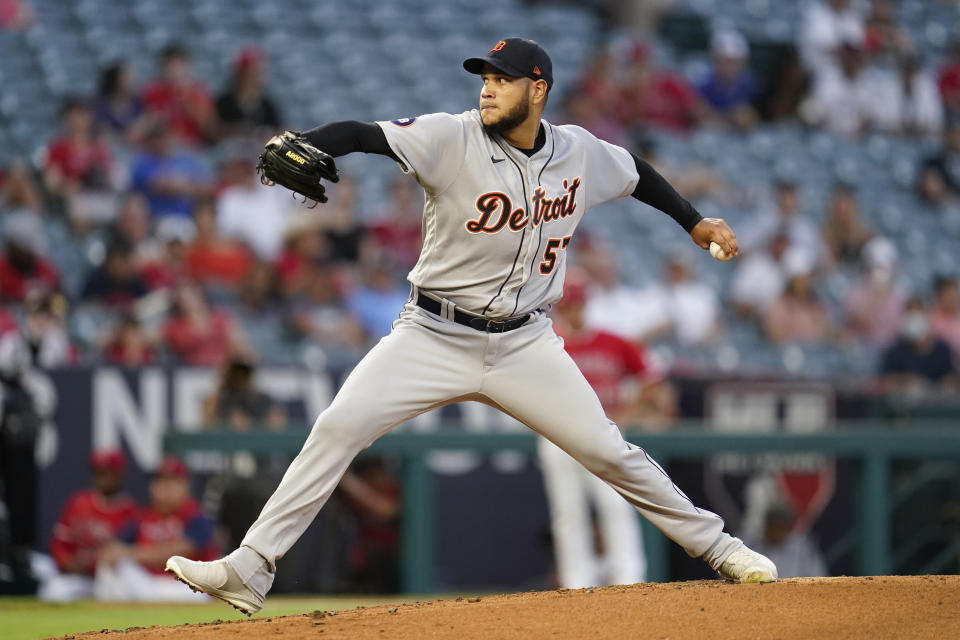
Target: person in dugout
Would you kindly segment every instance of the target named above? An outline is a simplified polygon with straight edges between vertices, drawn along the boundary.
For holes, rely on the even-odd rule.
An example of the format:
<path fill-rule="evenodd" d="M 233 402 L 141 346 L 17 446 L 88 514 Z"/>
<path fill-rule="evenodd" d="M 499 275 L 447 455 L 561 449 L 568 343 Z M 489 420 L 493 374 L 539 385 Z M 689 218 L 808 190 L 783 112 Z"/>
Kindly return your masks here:
<path fill-rule="evenodd" d="M 53 602 L 66 602 L 94 596 L 94 580 L 99 552 L 133 522 L 136 512 L 136 503 L 124 490 L 126 463 L 123 453 L 118 450 L 94 451 L 89 459 L 93 487 L 77 491 L 68 498 L 54 527 L 51 542 L 51 554 L 56 564 L 57 572 L 47 577 L 40 586 L 38 593 L 40 599 Z"/>
<path fill-rule="evenodd" d="M 178 457 L 166 456 L 158 466 L 150 483 L 150 505 L 139 512 L 134 523 L 125 530 L 117 539 L 104 546 L 98 555 L 98 563 L 95 581 L 95 597 L 102 600 L 119 601 L 191 602 L 207 600 L 207 595 L 186 590 L 174 579 L 164 574 L 164 561 L 172 554 L 179 554 L 197 560 L 210 560 L 218 557 L 219 549 L 213 520 L 205 514 L 200 503 L 191 496 L 188 470 Z"/>

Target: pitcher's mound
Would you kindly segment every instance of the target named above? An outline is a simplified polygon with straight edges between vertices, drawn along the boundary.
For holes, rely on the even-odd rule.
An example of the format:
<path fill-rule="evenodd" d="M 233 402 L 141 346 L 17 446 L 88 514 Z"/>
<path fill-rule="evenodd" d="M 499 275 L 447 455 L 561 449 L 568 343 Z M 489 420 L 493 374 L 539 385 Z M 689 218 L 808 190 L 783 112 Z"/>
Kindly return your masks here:
<path fill-rule="evenodd" d="M 775 638 L 784 640 L 802 638 L 960 638 L 960 576 L 900 576 L 855 578 L 798 578 L 771 584 L 736 585 L 717 581 L 703 581 L 525 593 L 376 607 L 338 612 L 316 611 L 305 615 L 172 627 L 156 627 L 123 633 L 124 639 L 203 640 L 217 638 L 268 640 L 311 638 L 329 640 L 388 639 L 418 640 L 422 639 L 481 640 L 522 639 L 578 640 L 591 639 L 720 639 Z M 101 635 L 94 633 L 74 636 L 79 639 Z"/>

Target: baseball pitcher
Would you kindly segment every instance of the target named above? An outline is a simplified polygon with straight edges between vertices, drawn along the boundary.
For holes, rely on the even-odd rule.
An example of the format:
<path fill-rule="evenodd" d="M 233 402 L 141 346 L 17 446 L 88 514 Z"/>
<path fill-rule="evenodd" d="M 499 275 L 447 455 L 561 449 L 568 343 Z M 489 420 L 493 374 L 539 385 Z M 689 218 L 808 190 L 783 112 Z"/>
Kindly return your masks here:
<path fill-rule="evenodd" d="M 555 126 L 540 118 L 554 82 L 548 54 L 534 41 L 512 38 L 498 42 L 485 56 L 467 59 L 462 66 L 481 79 L 479 107 L 459 114 L 440 113 L 373 123 L 349 121 L 326 124 L 300 135 L 288 132 L 269 141 L 259 163 L 264 180 L 276 182 L 320 203 L 326 200 L 321 179 L 337 180 L 334 158 L 356 151 L 389 156 L 424 189 L 423 246 L 419 260 L 408 276 L 412 294 L 392 329 L 353 370 L 328 408 L 318 417 L 301 450 L 237 550 L 214 562 L 197 562 L 173 556 L 166 569 L 194 589 L 216 596 L 249 615 L 260 610 L 274 579 L 275 565 L 314 519 L 356 454 L 387 431 L 423 412 L 451 403 L 472 400 L 495 406 L 547 438 L 604 481 L 692 557 L 701 557 L 726 580 L 769 583 L 778 577 L 773 563 L 725 532 L 721 517 L 695 506 L 643 449 L 624 440 L 553 330 L 546 310 L 561 297 L 568 248 L 578 223 L 590 208 L 612 199 L 632 196 L 670 215 L 702 249 L 714 242 L 729 256 L 737 253 L 736 237 L 724 220 L 704 218 L 643 160 L 575 126 Z"/>

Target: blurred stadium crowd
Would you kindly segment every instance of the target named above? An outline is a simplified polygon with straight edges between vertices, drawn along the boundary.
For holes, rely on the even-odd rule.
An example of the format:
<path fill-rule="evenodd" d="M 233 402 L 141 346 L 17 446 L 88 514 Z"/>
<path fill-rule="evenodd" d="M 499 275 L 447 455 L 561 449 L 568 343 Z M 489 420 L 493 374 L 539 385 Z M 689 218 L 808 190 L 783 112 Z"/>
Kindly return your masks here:
<path fill-rule="evenodd" d="M 101 364 L 220 367 L 220 381 L 203 414 L 206 424 L 282 429 L 286 419 L 280 406 L 251 386 L 255 363 L 347 370 L 388 329 L 409 295 L 404 277 L 419 256 L 421 196 L 415 185 L 384 161 L 343 159 L 344 174 L 326 205 L 313 208 L 259 182 L 254 167 L 261 145 L 274 133 L 342 119 L 379 120 L 473 107 L 479 87 L 459 61 L 512 34 L 536 38 L 554 58 L 559 95 L 550 100 L 548 120 L 581 125 L 603 138 L 641 153 L 705 215 L 725 217 L 739 234 L 742 258 L 724 265 L 695 250 L 668 219 L 631 201 L 608 204 L 587 218 L 572 247 L 573 266 L 584 289 L 576 320 L 645 348 L 655 376 L 714 375 L 809 377 L 834 380 L 879 393 L 952 394 L 960 387 L 960 267 L 960 32 L 955 31 L 960 8 L 945 0 L 686 0 L 565 2 L 490 0 L 481 9 L 467 0 L 378 2 L 175 0 L 0 0 L 0 377 L 9 382 L 25 370 Z M 399 489 L 387 471 L 376 463 L 349 474 L 341 487 L 375 548 L 395 554 Z M 667 386 L 620 420 L 676 418 L 676 398 Z M 250 487 L 235 487 L 239 528 L 249 521 Z M 393 574 L 356 582 L 395 588 Z"/>
<path fill-rule="evenodd" d="M 640 151 L 706 214 L 727 217 L 740 234 L 743 258 L 729 265 L 707 264 L 666 221 L 627 202 L 589 218 L 574 260 L 590 277 L 589 323 L 649 345 L 662 368 L 677 372 L 773 372 L 821 377 L 880 374 L 885 388 L 953 390 L 960 339 L 956 252 L 959 246 L 960 40 L 941 28 L 955 20 L 957 9 L 946 2 L 714 2 L 598 3 L 591 9 L 547 2 L 525 5 L 503 0 L 489 10 L 529 16 L 563 74 L 550 120 L 577 123 L 606 139 Z M 1 131 L 13 143 L 49 109 L 32 106 L 32 90 L 59 97 L 59 125 L 47 121 L 21 145 L 5 144 L 0 187 L 2 331 L 20 330 L 43 368 L 83 363 L 219 365 L 233 352 L 273 363 L 347 367 L 386 331 L 407 295 L 403 277 L 418 257 L 420 194 L 402 175 L 350 164 L 329 205 L 312 210 L 259 183 L 253 167 L 263 140 L 286 127 L 303 129 L 326 119 L 399 117 L 393 108 L 469 108 L 476 100 L 457 60 L 486 42 L 465 38 L 440 43 L 443 51 L 459 46 L 449 65 L 461 77 L 446 90 L 400 76 L 378 90 L 384 106 L 371 106 L 368 85 L 335 86 L 323 58 L 305 62 L 276 44 L 275 11 L 251 7 L 237 38 L 226 42 L 205 22 L 216 1 L 158 9 L 148 1 L 119 6 L 97 0 L 66 3 L 5 1 L 4 50 L 27 43 L 9 67 Z M 307 8 L 292 1 L 275 10 L 300 10 L 313 21 L 340 19 L 345 31 L 375 33 L 396 11 L 379 9 L 365 20 L 360 11 L 320 2 Z M 145 46 L 121 51 L 125 25 L 144 25 Z M 309 51 L 340 38 L 328 22 Z M 352 66 L 335 69 L 351 79 L 359 63 L 351 55 L 330 60 Z M 360 57 L 380 54 L 373 39 L 355 43 Z M 204 54 L 217 43 L 224 63 L 216 71 Z M 576 42 L 558 29 L 564 20 L 575 23 Z M 301 77 L 287 89 L 287 77 L 315 72 L 320 85 Z M 20 64 L 50 71 L 19 78 Z M 99 61 L 96 86 L 81 74 Z M 321 101 L 310 111 L 290 96 Z M 58 56 L 65 66 L 55 73 L 45 60 Z M 464 8 L 455 2 L 444 9 L 454 19 Z M 417 99 L 388 98 L 413 89 Z"/>

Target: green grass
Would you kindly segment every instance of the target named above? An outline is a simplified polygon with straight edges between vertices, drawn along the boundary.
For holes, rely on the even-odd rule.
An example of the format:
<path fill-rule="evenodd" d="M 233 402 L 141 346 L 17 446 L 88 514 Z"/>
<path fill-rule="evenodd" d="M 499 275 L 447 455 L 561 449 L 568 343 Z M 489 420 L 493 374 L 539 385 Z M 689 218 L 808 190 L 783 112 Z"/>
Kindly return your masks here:
<path fill-rule="evenodd" d="M 246 617 L 224 603 L 170 605 L 158 604 L 115 604 L 85 601 L 67 604 L 48 604 L 33 598 L 10 598 L 0 598 L 0 636 L 5 640 L 30 640 L 105 629 L 124 629 L 130 627 L 141 627 L 242 619 Z M 338 596 L 334 597 L 278 596 L 268 598 L 265 608 L 254 617 L 269 617 L 304 613 L 318 610 L 352 609 L 359 605 L 370 606 L 381 604 L 409 602 L 429 599 L 425 596 L 416 597 L 394 595 L 390 596 Z"/>

